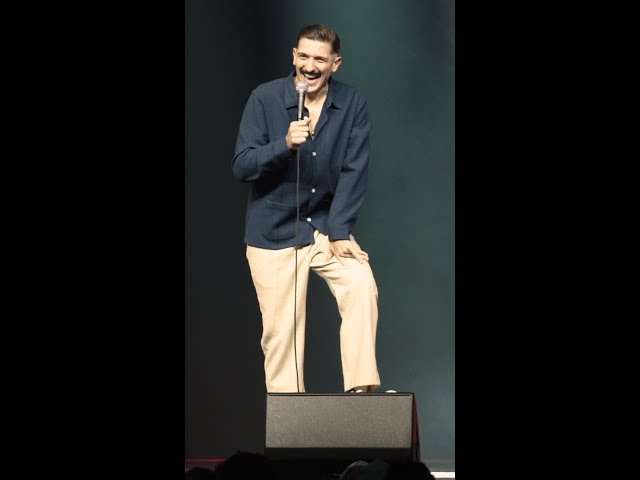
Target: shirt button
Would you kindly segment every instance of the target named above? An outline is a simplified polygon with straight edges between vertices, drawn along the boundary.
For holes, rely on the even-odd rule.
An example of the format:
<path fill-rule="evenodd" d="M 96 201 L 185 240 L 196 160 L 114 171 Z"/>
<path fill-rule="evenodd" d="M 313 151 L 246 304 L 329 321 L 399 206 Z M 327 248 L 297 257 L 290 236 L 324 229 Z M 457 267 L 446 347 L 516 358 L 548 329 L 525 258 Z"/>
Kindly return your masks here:
<path fill-rule="evenodd" d="M 316 152 L 312 152 L 312 155 L 315 156 L 316 156 Z"/>
<path fill-rule="evenodd" d="M 315 187 L 314 189 L 313 187 L 311 190 L 312 193 L 315 193 L 316 191 Z"/>
<path fill-rule="evenodd" d="M 309 217 L 305 220 L 307 220 L 307 222 L 311 222 L 311 218 Z"/>

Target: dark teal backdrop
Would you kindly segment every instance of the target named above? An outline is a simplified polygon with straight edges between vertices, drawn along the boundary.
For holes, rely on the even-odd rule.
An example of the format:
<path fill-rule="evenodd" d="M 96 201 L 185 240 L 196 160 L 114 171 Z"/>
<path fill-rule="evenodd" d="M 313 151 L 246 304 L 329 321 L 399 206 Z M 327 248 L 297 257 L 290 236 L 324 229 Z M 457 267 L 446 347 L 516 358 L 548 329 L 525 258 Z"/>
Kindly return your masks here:
<path fill-rule="evenodd" d="M 372 128 L 369 190 L 354 234 L 369 254 L 379 290 L 380 315 L 377 350 L 382 389 L 416 392 L 423 456 L 432 470 L 455 460 L 454 223 L 454 0 L 353 0 L 297 1 L 186 0 L 185 19 L 185 458 L 226 458 L 238 450 L 261 451 L 264 437 L 264 383 L 260 345 L 261 320 L 242 243 L 247 186 L 233 180 L 231 165 L 239 121 L 250 92 L 257 85 L 291 72 L 291 52 L 298 28 L 311 23 L 327 23 L 341 36 L 343 63 L 335 78 L 358 87 L 368 98 Z M 335 303 L 324 283 L 312 276 L 309 293 L 305 382 L 310 392 L 339 392 L 342 387 L 338 333 L 340 321 Z"/>

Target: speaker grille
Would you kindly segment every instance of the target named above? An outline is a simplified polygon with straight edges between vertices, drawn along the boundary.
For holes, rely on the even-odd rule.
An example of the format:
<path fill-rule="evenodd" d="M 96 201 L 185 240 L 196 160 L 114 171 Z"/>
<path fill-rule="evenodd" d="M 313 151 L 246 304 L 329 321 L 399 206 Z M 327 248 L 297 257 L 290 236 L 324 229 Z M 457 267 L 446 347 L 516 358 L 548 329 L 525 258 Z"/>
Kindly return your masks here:
<path fill-rule="evenodd" d="M 267 399 L 265 453 L 293 452 L 298 456 L 306 452 L 309 457 L 316 457 L 320 451 L 333 454 L 345 449 L 362 452 L 368 450 L 375 451 L 377 456 L 385 450 L 396 455 L 406 456 L 411 454 L 415 446 L 412 442 L 412 435 L 414 416 L 414 398 L 412 393 L 384 394 L 362 393 L 360 394 L 268 394 Z"/>

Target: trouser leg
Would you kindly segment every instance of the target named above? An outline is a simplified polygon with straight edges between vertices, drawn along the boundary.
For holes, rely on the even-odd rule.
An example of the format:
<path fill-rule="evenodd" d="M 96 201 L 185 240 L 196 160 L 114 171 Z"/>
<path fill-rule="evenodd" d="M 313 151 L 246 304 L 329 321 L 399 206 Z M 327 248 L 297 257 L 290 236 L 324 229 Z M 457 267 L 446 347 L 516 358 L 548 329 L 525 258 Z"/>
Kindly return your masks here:
<path fill-rule="evenodd" d="M 377 301 L 379 293 L 368 261 L 361 264 L 356 260 L 351 258 L 344 259 L 347 266 L 343 266 L 334 256 L 329 263 L 326 258 L 329 247 L 329 240 L 325 235 L 318 233 L 310 267 L 325 280 L 336 300 L 342 320 L 340 334 L 341 355 L 344 386 L 345 391 L 354 388 L 360 388 L 366 391 L 375 391 L 380 385 L 380 379 L 377 367 L 375 348 L 378 313 Z"/>
<path fill-rule="evenodd" d="M 298 272 L 296 294 L 296 319 L 294 327 L 294 292 L 295 270 L 295 248 L 271 250 L 247 246 L 247 256 L 262 315 L 263 329 L 261 344 L 265 359 L 264 364 L 266 388 L 268 392 L 305 392 L 303 372 L 306 307 L 306 296 L 308 281 L 308 257 L 309 247 L 298 249 Z M 294 328 L 297 341 L 294 348 Z"/>

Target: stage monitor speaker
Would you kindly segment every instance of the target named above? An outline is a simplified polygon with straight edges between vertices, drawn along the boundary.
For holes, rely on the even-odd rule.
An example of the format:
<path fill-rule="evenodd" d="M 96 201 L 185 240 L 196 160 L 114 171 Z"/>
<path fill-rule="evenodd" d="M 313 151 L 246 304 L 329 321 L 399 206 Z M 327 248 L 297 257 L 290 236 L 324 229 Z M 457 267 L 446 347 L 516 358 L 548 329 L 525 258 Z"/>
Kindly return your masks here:
<path fill-rule="evenodd" d="M 268 393 L 266 404 L 265 456 L 275 460 L 358 460 L 371 461 L 377 459 L 393 462 L 420 461 L 418 422 L 414 393 L 340 393 L 332 394 L 294 393 Z"/>

